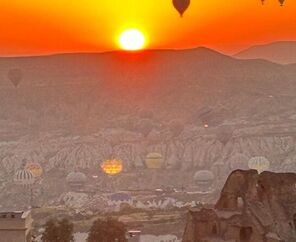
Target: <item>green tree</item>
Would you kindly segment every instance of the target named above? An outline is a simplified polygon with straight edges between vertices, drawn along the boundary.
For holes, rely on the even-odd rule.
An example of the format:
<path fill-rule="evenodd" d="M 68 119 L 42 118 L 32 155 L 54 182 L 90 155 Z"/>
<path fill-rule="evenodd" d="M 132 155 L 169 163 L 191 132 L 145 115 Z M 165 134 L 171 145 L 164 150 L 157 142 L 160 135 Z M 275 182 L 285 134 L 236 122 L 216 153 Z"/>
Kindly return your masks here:
<path fill-rule="evenodd" d="M 43 233 L 41 238 L 42 242 L 72 242 L 74 241 L 73 232 L 73 225 L 69 220 L 65 219 L 59 221 L 51 219 L 52 220 L 47 221 L 45 225 L 45 229 Z"/>
<path fill-rule="evenodd" d="M 106 220 L 97 219 L 93 224 L 89 232 L 88 239 L 87 237 L 87 242 L 127 242 L 126 235 L 126 228 L 124 224 L 118 221 L 109 218 Z"/>

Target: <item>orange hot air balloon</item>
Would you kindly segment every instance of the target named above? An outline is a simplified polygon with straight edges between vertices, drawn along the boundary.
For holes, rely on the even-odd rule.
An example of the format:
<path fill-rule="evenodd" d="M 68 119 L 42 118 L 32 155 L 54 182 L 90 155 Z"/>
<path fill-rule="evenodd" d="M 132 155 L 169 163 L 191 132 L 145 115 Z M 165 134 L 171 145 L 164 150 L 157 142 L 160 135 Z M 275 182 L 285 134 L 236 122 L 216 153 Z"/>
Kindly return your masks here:
<path fill-rule="evenodd" d="M 123 168 L 123 162 L 121 160 L 113 159 L 112 160 L 108 160 L 104 161 L 101 163 L 101 167 L 104 172 L 105 173 L 109 175 L 116 175 L 122 172 Z"/>
<path fill-rule="evenodd" d="M 190 0 L 173 0 L 173 4 L 176 10 L 179 12 L 181 17 L 182 17 L 185 12 L 189 6 L 190 4 Z"/>
<path fill-rule="evenodd" d="M 25 167 L 25 169 L 31 172 L 34 177 L 34 178 L 38 178 L 42 176 L 43 174 L 43 169 L 39 163 L 35 162 L 28 162 Z"/>

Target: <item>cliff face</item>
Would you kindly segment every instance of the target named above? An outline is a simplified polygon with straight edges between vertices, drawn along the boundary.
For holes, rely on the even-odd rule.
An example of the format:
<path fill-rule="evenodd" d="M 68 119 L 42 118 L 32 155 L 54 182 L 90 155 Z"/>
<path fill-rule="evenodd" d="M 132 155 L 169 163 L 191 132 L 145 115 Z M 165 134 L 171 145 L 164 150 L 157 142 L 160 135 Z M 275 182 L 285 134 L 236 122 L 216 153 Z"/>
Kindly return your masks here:
<path fill-rule="evenodd" d="M 209 209 L 193 210 L 189 212 L 187 224 L 182 242 L 201 242 L 224 241 L 251 242 L 271 242 L 280 241 L 291 242 L 296 240 L 296 178 L 296 174 L 292 173 L 280 173 L 264 172 L 259 174 L 254 170 L 242 171 L 244 170 L 236 170 L 230 174 L 222 190 L 221 195 L 216 204 L 214 209 Z"/>
<path fill-rule="evenodd" d="M 135 167 L 143 167 L 145 156 L 150 152 L 157 152 L 162 154 L 165 160 L 167 169 L 178 169 L 186 172 L 190 171 L 194 172 L 199 169 L 206 169 L 214 171 L 217 179 L 221 179 L 223 184 L 226 179 L 228 174 L 235 169 L 247 169 L 249 159 L 254 156 L 265 156 L 271 163 L 271 170 L 275 171 L 292 172 L 296 171 L 296 166 L 295 162 L 296 152 L 295 148 L 296 144 L 293 134 L 287 134 L 282 136 L 273 134 L 253 135 L 254 129 L 247 134 L 244 134 L 242 129 L 234 132 L 232 137 L 223 144 L 217 138 L 215 131 L 209 130 L 188 130 L 191 132 L 169 140 L 163 140 L 155 134 L 144 138 L 139 134 L 120 130 L 117 132 L 99 132 L 92 135 L 84 136 L 65 136 L 62 134 L 44 134 L 44 137 L 36 136 L 26 136 L 14 141 L 0 142 L 0 156 L 1 174 L 6 175 L 11 174 L 19 168 L 24 157 L 28 160 L 38 161 L 47 171 L 57 168 L 63 168 L 70 170 L 72 166 L 82 169 L 90 169 L 97 166 L 100 161 L 108 158 L 112 154 L 116 157 L 120 157 L 124 162 L 125 169 L 129 170 Z M 109 137 L 113 137 L 117 142 L 115 145 Z M 222 169 L 220 171 L 216 170 L 217 166 Z"/>

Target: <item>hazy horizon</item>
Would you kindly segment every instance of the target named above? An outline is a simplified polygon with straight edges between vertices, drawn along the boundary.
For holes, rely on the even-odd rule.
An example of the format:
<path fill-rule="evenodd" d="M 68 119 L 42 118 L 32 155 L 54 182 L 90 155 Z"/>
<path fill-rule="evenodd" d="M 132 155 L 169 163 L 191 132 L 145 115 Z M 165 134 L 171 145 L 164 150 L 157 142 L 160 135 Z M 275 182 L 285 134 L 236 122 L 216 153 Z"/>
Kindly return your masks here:
<path fill-rule="evenodd" d="M 233 56 L 241 52 L 253 47 L 257 47 L 274 44 L 281 43 L 296 43 L 296 39 L 294 40 L 277 40 L 270 42 L 271 41 L 265 42 L 255 43 L 251 45 L 247 45 L 238 49 L 234 51 L 228 51 L 221 49 L 208 46 L 199 45 L 185 48 L 149 48 L 137 51 L 135 51 L 127 52 L 129 54 L 136 54 L 141 52 L 158 51 L 174 50 L 178 51 L 187 50 L 192 50 L 200 48 L 207 48 L 225 55 L 232 56 Z M 19 57 L 35 57 L 50 56 L 68 54 L 98 54 L 122 52 L 126 52 L 126 51 L 125 50 L 117 49 L 113 49 L 109 50 L 104 50 L 98 51 L 100 50 L 78 51 L 80 50 L 74 51 L 69 51 L 45 52 L 40 52 L 24 54 L 15 55 L 11 54 L 9 55 L 1 54 L 1 51 L 0 54 L 0 58 Z"/>

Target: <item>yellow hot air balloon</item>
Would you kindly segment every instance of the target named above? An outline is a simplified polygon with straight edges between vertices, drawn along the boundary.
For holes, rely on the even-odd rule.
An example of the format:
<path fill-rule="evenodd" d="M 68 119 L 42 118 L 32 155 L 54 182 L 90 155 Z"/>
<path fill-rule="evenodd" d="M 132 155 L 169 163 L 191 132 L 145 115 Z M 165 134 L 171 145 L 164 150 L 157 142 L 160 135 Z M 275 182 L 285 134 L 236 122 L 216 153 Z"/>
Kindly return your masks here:
<path fill-rule="evenodd" d="M 29 162 L 25 165 L 25 169 L 31 172 L 34 177 L 34 178 L 38 178 L 42 176 L 43 174 L 43 169 L 39 163 L 35 162 Z"/>
<path fill-rule="evenodd" d="M 162 168 L 164 164 L 164 160 L 162 155 L 158 153 L 149 153 L 146 157 L 146 161 L 145 161 L 147 168 L 152 169 L 160 169 Z"/>
<path fill-rule="evenodd" d="M 123 168 L 123 162 L 120 160 L 114 159 L 110 159 L 112 160 L 106 160 L 101 163 L 101 168 L 104 172 L 105 173 L 109 175 L 116 175 L 122 172 Z"/>

